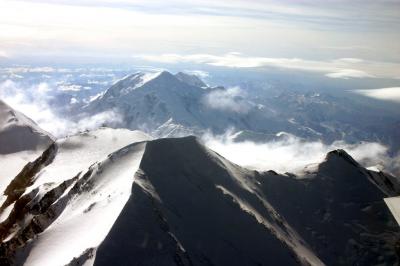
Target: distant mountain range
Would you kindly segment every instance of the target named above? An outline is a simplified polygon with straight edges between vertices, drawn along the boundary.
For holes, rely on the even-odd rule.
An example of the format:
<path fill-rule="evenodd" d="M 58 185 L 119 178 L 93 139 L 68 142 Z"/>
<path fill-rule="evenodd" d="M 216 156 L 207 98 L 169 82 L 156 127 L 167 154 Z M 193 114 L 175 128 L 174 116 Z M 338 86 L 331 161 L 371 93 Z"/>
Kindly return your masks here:
<path fill-rule="evenodd" d="M 128 76 L 117 82 L 107 90 L 99 97 L 78 110 L 79 114 L 86 113 L 91 115 L 112 109 L 118 111 L 125 119 L 116 126 L 136 130 L 140 130 L 157 137 L 177 137 L 191 135 L 201 136 L 206 131 L 210 131 L 216 134 L 221 134 L 231 127 L 237 131 L 244 131 L 247 139 L 252 140 L 267 140 L 276 139 L 277 132 L 286 132 L 302 138 L 331 142 L 338 140 L 354 143 L 361 141 L 377 141 L 388 145 L 395 153 L 400 147 L 400 119 L 395 115 L 387 114 L 376 108 L 367 109 L 364 105 L 342 98 L 320 93 L 306 93 L 283 91 L 279 93 L 259 90 L 254 91 L 235 88 L 213 87 L 208 86 L 196 76 L 180 72 L 174 75 L 166 71 L 153 73 L 145 73 L 139 72 Z"/>

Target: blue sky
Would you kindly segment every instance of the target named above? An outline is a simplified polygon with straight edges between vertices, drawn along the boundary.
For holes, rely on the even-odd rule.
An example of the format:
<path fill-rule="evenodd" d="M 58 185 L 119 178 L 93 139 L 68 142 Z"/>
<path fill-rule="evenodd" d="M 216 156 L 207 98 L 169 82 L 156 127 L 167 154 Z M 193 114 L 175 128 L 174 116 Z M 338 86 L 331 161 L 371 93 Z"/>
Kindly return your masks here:
<path fill-rule="evenodd" d="M 133 0 L 81 0 L 53 0 L 29 1 L 1 0 L 0 5 L 0 58 L 11 60 L 24 57 L 51 58 L 61 57 L 70 59 L 82 57 L 103 58 L 110 61 L 124 59 L 157 61 L 158 57 L 164 62 L 173 55 L 185 62 L 190 62 L 201 55 L 208 60 L 199 60 L 206 64 L 217 64 L 228 60 L 230 65 L 235 61 L 239 67 L 253 59 L 252 65 L 263 65 L 319 71 L 326 75 L 341 76 L 360 77 L 381 77 L 398 78 L 400 69 L 400 1 L 285 1 L 235 0 L 225 1 L 217 0 L 169 1 L 149 0 L 145 1 Z M 236 56 L 235 60 L 226 56 Z"/>

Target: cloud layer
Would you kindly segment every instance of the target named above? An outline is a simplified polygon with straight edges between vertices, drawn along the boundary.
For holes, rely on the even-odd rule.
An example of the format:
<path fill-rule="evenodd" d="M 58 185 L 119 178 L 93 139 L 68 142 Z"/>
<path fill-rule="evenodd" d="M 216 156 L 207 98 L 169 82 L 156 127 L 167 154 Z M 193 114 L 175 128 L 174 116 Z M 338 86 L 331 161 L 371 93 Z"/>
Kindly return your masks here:
<path fill-rule="evenodd" d="M 325 144 L 320 141 L 305 141 L 295 136 L 288 135 L 283 139 L 261 143 L 249 141 L 235 142 L 234 139 L 235 134 L 231 130 L 225 134 L 216 136 L 208 133 L 202 137 L 203 142 L 210 148 L 233 162 L 237 164 L 251 169 L 263 171 L 272 170 L 282 173 L 288 172 L 302 175 L 307 168 L 311 169 L 319 163 L 323 161 L 327 153 L 336 149 L 344 149 L 356 160 L 366 167 L 375 167 L 398 173 L 400 169 L 400 155 L 396 158 L 391 158 L 388 154 L 388 148 L 381 144 L 373 142 L 365 142 L 357 144 L 349 144 L 342 141 L 337 141 L 330 144 Z"/>
<path fill-rule="evenodd" d="M 47 83 L 41 83 L 26 87 L 22 87 L 21 85 L 10 80 L 0 83 L 0 98 L 12 107 L 28 116 L 28 117 L 32 119 L 43 129 L 47 131 L 56 137 L 65 137 L 63 136 L 74 134 L 80 131 L 95 129 L 104 125 L 113 126 L 122 121 L 122 116 L 114 110 L 110 110 L 88 117 L 85 116 L 75 121 L 69 119 L 61 116 L 54 111 L 49 104 L 49 101 L 53 99 L 50 93 L 52 90 Z"/>
<path fill-rule="evenodd" d="M 297 58 L 281 58 L 259 57 L 246 56 L 235 52 L 221 55 L 201 54 L 191 54 L 187 55 L 175 54 L 147 55 L 137 55 L 133 57 L 152 62 L 175 64 L 178 63 L 187 63 L 202 64 L 225 67 L 238 68 L 249 68 L 272 67 L 321 73 L 330 78 L 383 78 L 398 78 L 400 75 L 400 64 L 380 62 L 368 61 L 357 58 L 340 58 L 340 59 L 320 61 Z"/>
<path fill-rule="evenodd" d="M 355 92 L 362 95 L 372 98 L 400 103 L 400 87 L 390 87 L 388 88 L 373 89 L 365 90 L 356 90 Z"/>
<path fill-rule="evenodd" d="M 307 0 L 303 1 L 253 0 L 214 0 L 195 0 L 191 1 L 177 0 L 166 1 L 156 0 L 120 0 L 116 1 L 104 0 L 40 0 L 36 1 L 20 0 L 1 0 L 0 5 L 0 49 L 13 57 L 25 59 L 32 56 L 47 57 L 54 61 L 55 56 L 76 60 L 83 55 L 93 58 L 126 58 L 126 54 L 159 53 L 204 53 L 213 54 L 228 51 L 240 51 L 251 54 L 289 58 L 295 57 L 306 58 L 330 58 L 353 57 L 395 62 L 400 60 L 398 43 L 400 19 L 398 1 L 353 1 L 349 4 L 342 1 Z"/>

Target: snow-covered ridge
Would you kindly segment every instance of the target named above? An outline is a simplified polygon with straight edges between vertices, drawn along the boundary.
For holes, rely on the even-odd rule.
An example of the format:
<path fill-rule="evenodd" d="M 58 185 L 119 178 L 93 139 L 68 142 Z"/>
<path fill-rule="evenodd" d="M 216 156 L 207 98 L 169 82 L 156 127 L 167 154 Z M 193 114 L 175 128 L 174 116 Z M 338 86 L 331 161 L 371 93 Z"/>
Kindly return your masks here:
<path fill-rule="evenodd" d="M 128 75 L 124 77 L 118 81 L 107 90 L 100 98 L 107 97 L 118 97 L 126 95 L 139 88 L 143 87 L 151 81 L 155 80 L 159 83 L 162 83 L 169 79 L 174 78 L 178 81 L 190 86 L 197 87 L 207 87 L 207 85 L 196 76 L 187 74 L 180 72 L 174 75 L 166 71 L 159 71 L 157 72 L 137 72 L 133 74 Z"/>
<path fill-rule="evenodd" d="M 122 129 L 118 130 L 102 128 L 92 132 L 84 132 L 80 134 L 59 140 L 18 177 L 13 181 L 15 185 L 9 187 L 8 191 L 13 187 L 18 188 L 18 194 L 7 191 L 7 199 L 0 208 L 0 212 L 11 206 L 9 216 L 2 224 L 0 231 L 0 238 L 15 251 L 16 246 L 34 245 L 28 256 L 23 255 L 23 261 L 29 265 L 65 265 L 88 248 L 99 245 L 114 222 L 129 196 L 134 175 L 138 168 L 145 145 L 144 141 L 152 138 L 141 132 Z M 77 242 L 71 236 L 77 235 L 81 236 L 81 241 Z M 51 252 L 52 256 L 43 257 L 43 251 Z M 21 259 L 19 253 L 6 253 L 10 256 L 14 255 Z M 29 245 L 26 241 L 33 238 Z M 26 231 L 34 230 L 33 234 Z"/>
<path fill-rule="evenodd" d="M 384 235 L 376 234 L 392 230 L 395 222 L 388 212 L 383 212 L 379 219 L 365 214 L 368 210 L 384 206 L 382 198 L 388 195 L 379 189 L 380 183 L 372 181 L 368 171 L 360 166 L 344 151 L 336 151 L 329 154 L 326 160 L 316 168 L 312 179 L 300 180 L 270 172 L 262 173 L 245 169 L 234 164 L 205 147 L 195 137 L 150 140 L 148 136 L 140 132 L 102 128 L 60 140 L 27 170 L 19 177 L 30 182 L 18 183 L 18 194 L 8 191 L 9 202 L 0 209 L 3 213 L 8 207 L 8 218 L 0 224 L 0 233 L 2 239 L 0 260 L 6 263 L 16 263 L 31 265 L 62 265 L 78 261 L 92 265 L 128 264 L 139 261 L 143 264 L 174 265 L 177 260 L 184 265 L 191 263 L 202 265 L 207 261 L 219 265 L 246 264 L 256 261 L 267 263 L 278 262 L 285 265 L 305 264 L 309 265 L 336 264 L 341 260 L 351 264 L 356 257 L 360 262 L 372 259 L 351 252 L 350 243 L 335 241 L 336 231 L 343 231 L 343 240 L 354 239 L 359 243 L 358 251 L 370 252 L 371 246 L 390 260 L 395 258 L 394 249 L 382 248 L 379 243 L 391 241 Z M 365 240 L 359 235 L 375 235 Z M 374 177 L 385 182 L 383 174 Z M 312 231 L 304 228 L 304 224 L 311 225 Z M 363 228 L 349 230 L 345 223 L 351 224 L 350 228 Z M 323 212 L 323 220 L 318 213 Z M 336 257 L 331 256 L 333 250 Z"/>

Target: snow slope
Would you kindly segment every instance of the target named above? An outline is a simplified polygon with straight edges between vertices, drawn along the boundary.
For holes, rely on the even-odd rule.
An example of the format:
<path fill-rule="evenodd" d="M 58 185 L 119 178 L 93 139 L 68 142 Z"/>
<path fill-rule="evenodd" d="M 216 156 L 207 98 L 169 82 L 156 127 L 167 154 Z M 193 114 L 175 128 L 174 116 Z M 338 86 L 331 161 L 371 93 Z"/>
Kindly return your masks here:
<path fill-rule="evenodd" d="M 95 248 L 103 241 L 124 206 L 130 195 L 131 189 L 131 185 L 134 180 L 134 173 L 138 170 L 140 161 L 144 150 L 145 143 L 138 143 L 117 152 L 108 158 L 92 166 L 89 171 L 90 174 L 80 186 L 81 191 L 77 193 L 72 193 L 74 189 L 63 195 L 59 200 L 68 200 L 67 205 L 57 219 L 41 234 L 35 240 L 32 244 L 30 253 L 25 262 L 26 265 L 38 266 L 47 265 L 63 265 L 67 264 L 75 257 L 85 252 L 86 248 Z M 44 253 L 51 254 L 50 256 L 43 256 Z"/>
<path fill-rule="evenodd" d="M 30 178 L 32 182 L 23 187 L 19 187 L 19 191 L 24 190 L 23 194 L 16 195 L 8 193 L 7 203 L 14 206 L 8 220 L 0 226 L 1 238 L 12 245 L 17 245 L 22 242 L 26 244 L 21 254 L 17 256 L 18 260 L 23 260 L 28 265 L 65 265 L 85 251 L 89 247 L 96 247 L 104 238 L 129 196 L 134 174 L 138 168 L 144 145 L 142 141 L 150 139 L 147 135 L 141 132 L 122 129 L 119 130 L 104 128 L 91 132 L 86 132 L 59 140 L 41 156 L 45 159 L 34 162 L 33 167 L 38 171 L 26 171 L 22 178 Z M 32 237 L 31 230 L 42 233 L 29 242 L 25 242 Z M 43 252 L 49 252 L 50 249 L 52 256 L 43 257 Z M 126 149 L 120 149 L 132 143 L 137 143 Z M 7 204 L 3 203 L 0 209 L 4 211 Z M 27 211 L 21 217 L 21 208 Z M 79 241 L 70 236 L 80 236 Z"/>

